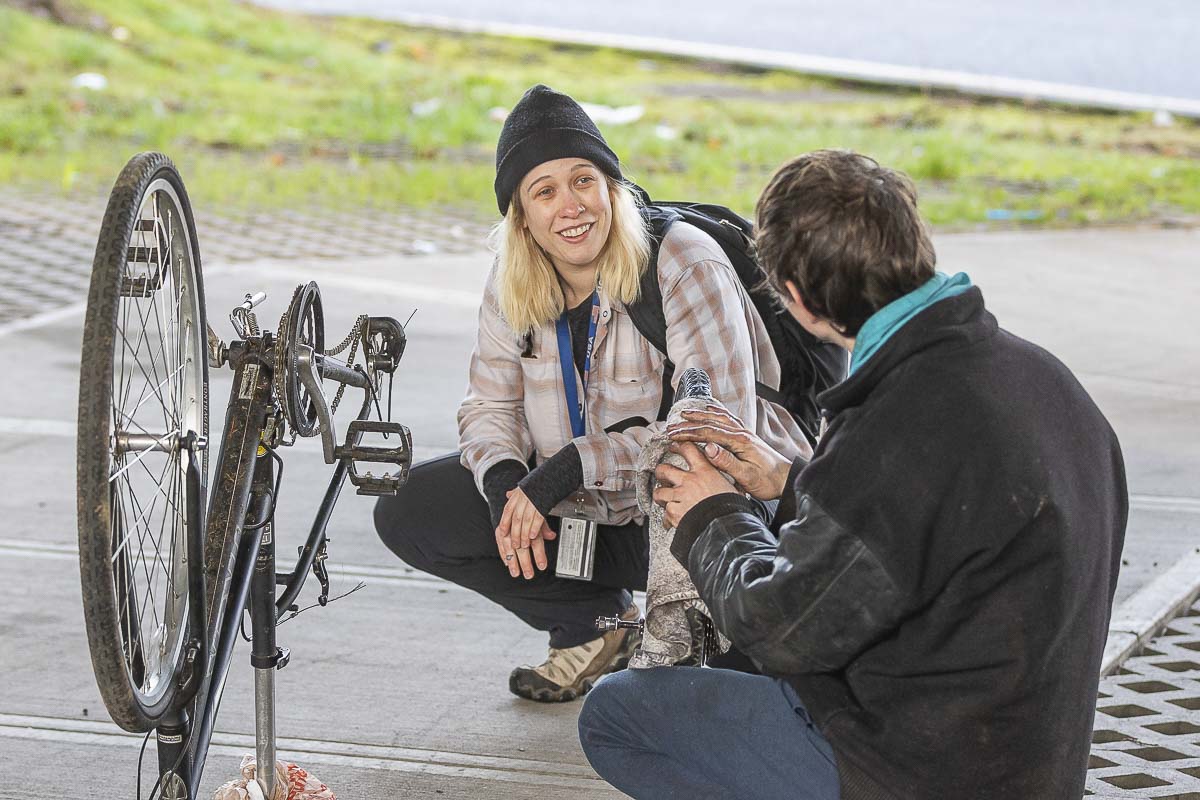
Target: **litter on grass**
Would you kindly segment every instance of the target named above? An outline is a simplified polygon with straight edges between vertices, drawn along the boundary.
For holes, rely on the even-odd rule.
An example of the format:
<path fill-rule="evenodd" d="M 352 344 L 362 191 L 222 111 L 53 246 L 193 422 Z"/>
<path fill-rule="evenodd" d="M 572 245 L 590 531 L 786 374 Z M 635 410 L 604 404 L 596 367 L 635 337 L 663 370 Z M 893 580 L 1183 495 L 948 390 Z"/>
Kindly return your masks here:
<path fill-rule="evenodd" d="M 588 103 L 580 103 L 581 107 L 597 125 L 623 125 L 638 121 L 644 114 L 645 110 L 643 105 L 634 105 L 618 107 L 613 107 Z"/>

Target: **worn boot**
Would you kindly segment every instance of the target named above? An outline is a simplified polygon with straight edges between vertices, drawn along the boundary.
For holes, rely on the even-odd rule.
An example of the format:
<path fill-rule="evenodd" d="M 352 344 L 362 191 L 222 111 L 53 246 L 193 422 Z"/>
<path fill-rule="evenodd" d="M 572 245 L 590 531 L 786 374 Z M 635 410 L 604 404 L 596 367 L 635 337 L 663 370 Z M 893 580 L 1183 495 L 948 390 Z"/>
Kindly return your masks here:
<path fill-rule="evenodd" d="M 594 640 L 569 648 L 550 648 L 547 659 L 537 667 L 521 666 L 512 671 L 509 681 L 510 691 L 519 696 L 539 702 L 564 702 L 573 700 L 587 693 L 602 675 L 625 668 L 631 655 L 640 643 L 640 633 L 635 629 L 620 629 L 605 633 Z M 636 605 L 632 605 L 621 615 L 622 619 L 637 620 L 641 613 Z"/>

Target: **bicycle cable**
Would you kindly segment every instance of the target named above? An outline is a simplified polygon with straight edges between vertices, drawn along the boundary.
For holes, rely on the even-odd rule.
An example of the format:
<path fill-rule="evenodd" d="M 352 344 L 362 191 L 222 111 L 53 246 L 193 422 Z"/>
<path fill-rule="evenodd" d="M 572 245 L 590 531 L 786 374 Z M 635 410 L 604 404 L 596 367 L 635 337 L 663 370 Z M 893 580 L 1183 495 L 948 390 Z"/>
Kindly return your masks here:
<path fill-rule="evenodd" d="M 261 522 L 250 525 L 244 526 L 243 530 L 248 531 L 253 531 L 260 530 L 268 524 L 273 522 L 278 500 L 279 493 L 281 486 L 283 471 L 283 458 L 276 453 L 274 448 L 267 447 L 266 452 L 276 463 L 278 471 L 271 496 L 271 505 L 269 511 Z"/>
<path fill-rule="evenodd" d="M 360 589 L 366 589 L 367 581 L 359 581 L 354 588 L 334 597 L 325 602 L 325 606 L 329 606 L 329 603 L 342 599 L 342 597 L 348 597 Z M 290 619 L 294 619 L 301 614 L 306 612 L 307 609 L 320 607 L 320 603 L 314 603 L 310 606 L 306 606 L 289 614 L 276 623 L 275 627 L 282 625 Z"/>
<path fill-rule="evenodd" d="M 147 731 L 146 735 L 143 740 L 140 750 L 137 769 L 136 796 L 137 800 L 141 800 L 141 788 L 142 766 L 145 752 L 150 736 L 153 731 Z"/>

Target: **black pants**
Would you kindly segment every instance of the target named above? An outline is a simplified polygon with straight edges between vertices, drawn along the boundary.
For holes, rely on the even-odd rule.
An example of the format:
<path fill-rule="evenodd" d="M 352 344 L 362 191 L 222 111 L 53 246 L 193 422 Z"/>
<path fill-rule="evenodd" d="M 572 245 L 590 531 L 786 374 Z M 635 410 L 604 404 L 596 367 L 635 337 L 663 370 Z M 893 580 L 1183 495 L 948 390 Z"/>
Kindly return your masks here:
<path fill-rule="evenodd" d="M 395 497 L 382 497 L 374 511 L 375 526 L 384 544 L 410 566 L 472 590 L 507 609 L 533 628 L 550 632 L 550 647 L 571 647 L 595 639 L 599 634 L 594 623 L 598 616 L 614 616 L 629 607 L 632 589 L 645 590 L 649 561 L 647 529 L 642 524 L 599 527 L 592 582 L 555 578 L 557 539 L 545 542 L 550 567 L 545 571 L 536 570 L 533 579 L 512 578 L 498 551 L 487 504 L 476 488 L 471 473 L 459 463 L 459 454 L 451 454 L 413 466 L 408 483 Z M 551 518 L 548 524 L 557 531 L 558 519 Z"/>

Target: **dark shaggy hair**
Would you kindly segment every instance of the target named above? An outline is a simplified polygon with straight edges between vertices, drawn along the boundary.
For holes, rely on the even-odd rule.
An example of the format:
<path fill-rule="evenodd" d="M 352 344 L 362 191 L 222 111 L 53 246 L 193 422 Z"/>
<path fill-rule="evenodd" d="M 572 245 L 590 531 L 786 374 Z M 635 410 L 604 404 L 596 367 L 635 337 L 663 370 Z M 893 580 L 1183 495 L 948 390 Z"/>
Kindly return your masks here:
<path fill-rule="evenodd" d="M 905 174 L 883 167 L 867 156 L 843 150 L 820 150 L 793 159 L 777 171 L 757 202 L 756 252 L 769 280 L 782 294 L 785 281 L 794 281 L 808 310 L 832 323 L 845 335 L 855 337 L 864 322 L 882 307 L 933 278 L 936 259 L 928 228 L 917 211 L 916 188 Z"/>

